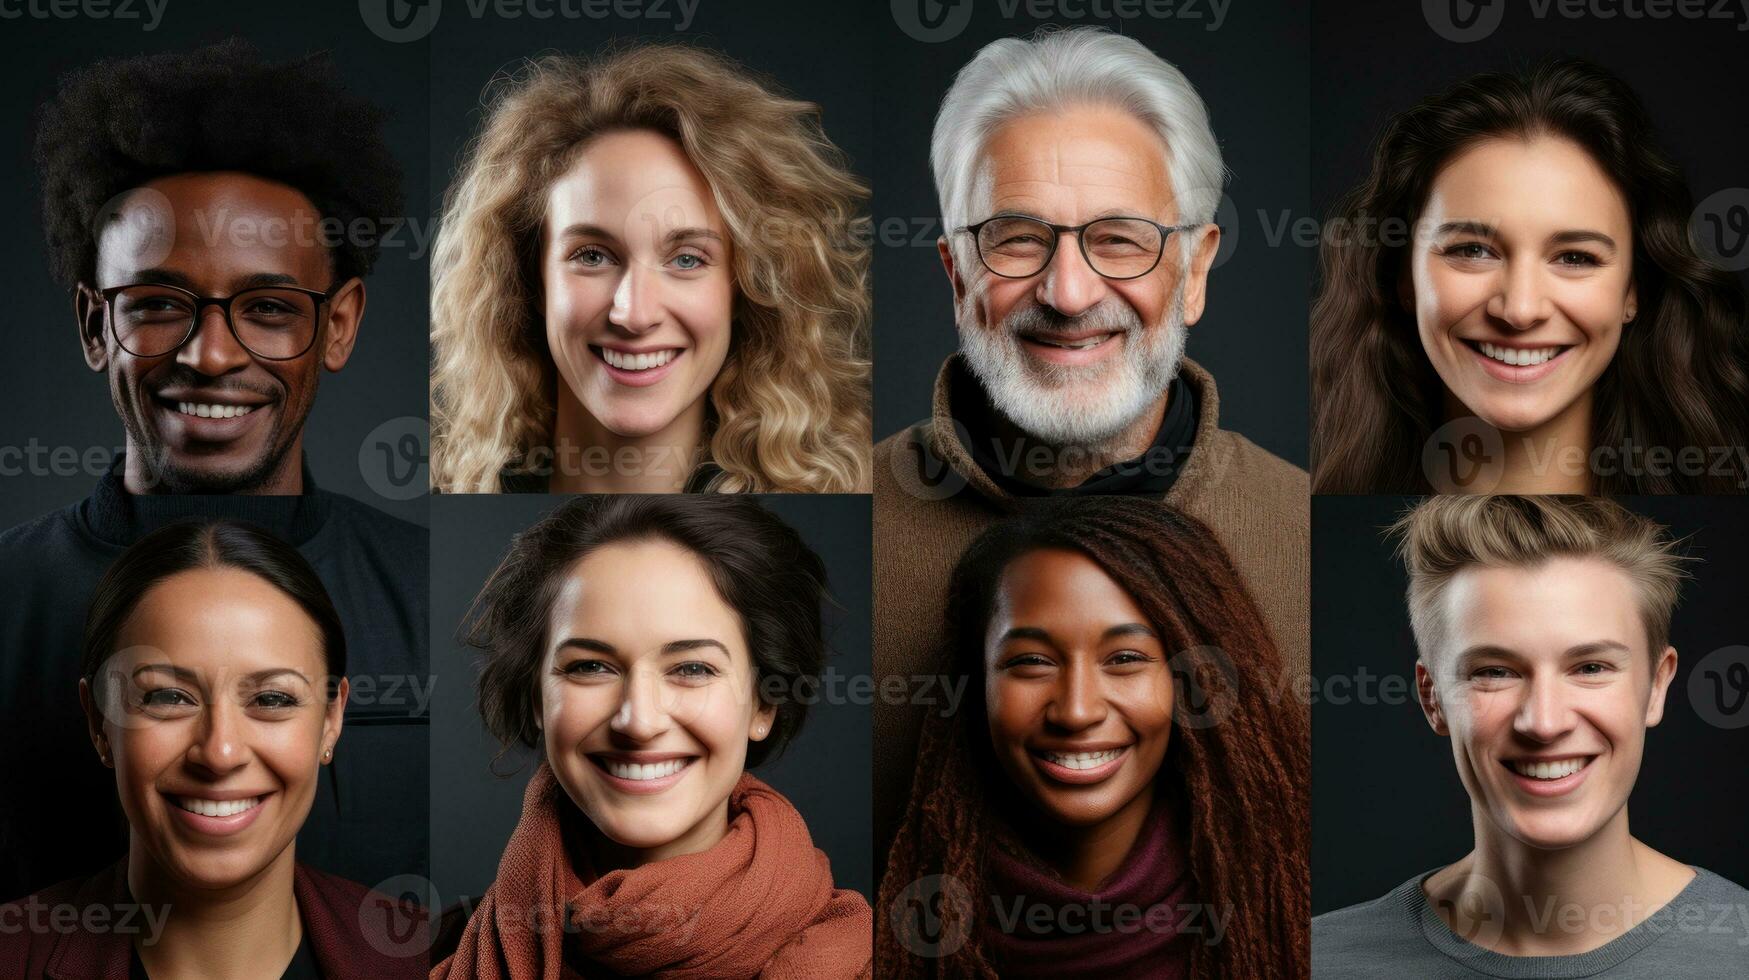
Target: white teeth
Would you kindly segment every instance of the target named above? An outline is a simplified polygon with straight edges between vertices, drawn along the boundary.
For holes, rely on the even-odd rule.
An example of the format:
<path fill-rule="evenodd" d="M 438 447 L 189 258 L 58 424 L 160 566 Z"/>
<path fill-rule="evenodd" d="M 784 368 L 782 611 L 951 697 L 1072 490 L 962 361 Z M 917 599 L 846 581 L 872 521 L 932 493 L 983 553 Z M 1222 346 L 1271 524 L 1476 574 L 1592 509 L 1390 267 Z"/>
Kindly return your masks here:
<path fill-rule="evenodd" d="M 206 418 L 230 418 L 247 414 L 253 410 L 254 406 L 243 406 L 180 402 L 178 406 L 179 413 Z"/>
<path fill-rule="evenodd" d="M 1544 363 L 1560 353 L 1563 348 L 1555 347 L 1536 349 L 1522 349 L 1503 347 L 1480 341 L 1478 345 L 1484 354 L 1490 358 L 1512 366 L 1529 366 Z"/>
<path fill-rule="evenodd" d="M 1060 348 L 1074 350 L 1088 349 L 1102 343 L 1110 335 L 1098 335 L 1074 343 L 1052 341 L 1039 337 L 1032 338 L 1041 343 Z"/>
<path fill-rule="evenodd" d="M 1090 753 L 1086 752 L 1069 754 L 1045 753 L 1046 758 L 1053 763 L 1068 769 L 1080 770 L 1093 769 L 1106 764 L 1121 755 L 1124 749 L 1121 748 Z"/>
<path fill-rule="evenodd" d="M 674 774 L 687 766 L 691 760 L 687 759 L 675 759 L 653 764 L 632 764 L 609 760 L 605 760 L 606 769 L 614 776 L 619 778 L 638 781 L 653 780 Z"/>
<path fill-rule="evenodd" d="M 1563 778 L 1577 772 L 1587 764 L 1587 759 L 1576 758 L 1551 762 L 1532 762 L 1510 761 L 1508 766 L 1521 775 L 1538 780 L 1553 780 Z"/>
<path fill-rule="evenodd" d="M 679 352 L 673 348 L 650 353 L 628 354 L 604 347 L 601 349 L 604 360 L 612 366 L 624 370 L 649 370 L 667 364 Z"/>
<path fill-rule="evenodd" d="M 264 796 L 247 799 L 224 801 L 190 798 L 173 798 L 178 806 L 191 812 L 212 817 L 221 817 L 232 816 L 246 811 L 260 804 Z"/>

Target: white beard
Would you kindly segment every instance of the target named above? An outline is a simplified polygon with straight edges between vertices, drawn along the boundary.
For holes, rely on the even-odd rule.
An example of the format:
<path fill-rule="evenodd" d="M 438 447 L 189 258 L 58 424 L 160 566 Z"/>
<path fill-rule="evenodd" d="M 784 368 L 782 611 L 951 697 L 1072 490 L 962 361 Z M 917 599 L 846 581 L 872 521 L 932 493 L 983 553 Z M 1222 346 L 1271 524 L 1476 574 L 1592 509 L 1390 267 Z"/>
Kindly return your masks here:
<path fill-rule="evenodd" d="M 1132 308 L 1111 297 L 1077 317 L 1067 319 L 1030 302 L 1014 311 L 994 330 L 979 326 L 971 292 L 958 310 L 957 326 L 965 363 L 984 388 L 996 409 L 1030 437 L 1048 446 L 1096 448 L 1107 445 L 1125 432 L 1160 398 L 1177 375 L 1187 341 L 1181 281 L 1161 323 L 1145 329 Z M 1019 334 L 1053 328 L 1063 331 L 1088 328 L 1121 332 L 1124 348 L 1117 360 L 1084 367 L 1039 363 L 1022 349 Z"/>

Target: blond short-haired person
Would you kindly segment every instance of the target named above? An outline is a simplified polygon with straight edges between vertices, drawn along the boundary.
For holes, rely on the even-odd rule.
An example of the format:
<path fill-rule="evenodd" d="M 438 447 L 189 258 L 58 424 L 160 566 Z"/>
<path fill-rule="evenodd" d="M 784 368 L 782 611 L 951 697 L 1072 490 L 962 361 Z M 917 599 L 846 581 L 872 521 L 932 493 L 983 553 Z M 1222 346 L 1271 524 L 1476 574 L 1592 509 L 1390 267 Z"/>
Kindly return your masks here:
<path fill-rule="evenodd" d="M 1417 875 L 1380 899 L 1319 916 L 1313 920 L 1313 973 L 1333 977 L 1749 977 L 1749 890 L 1660 853 L 1630 835 L 1627 804 L 1640 768 L 1648 729 L 1660 723 L 1678 659 L 1668 635 L 1684 562 L 1666 529 L 1602 497 L 1496 496 L 1429 498 L 1395 525 L 1410 574 L 1408 603 L 1419 654 L 1415 679 L 1429 726 L 1450 742 L 1459 777 L 1471 799 L 1474 850 L 1446 867 Z"/>

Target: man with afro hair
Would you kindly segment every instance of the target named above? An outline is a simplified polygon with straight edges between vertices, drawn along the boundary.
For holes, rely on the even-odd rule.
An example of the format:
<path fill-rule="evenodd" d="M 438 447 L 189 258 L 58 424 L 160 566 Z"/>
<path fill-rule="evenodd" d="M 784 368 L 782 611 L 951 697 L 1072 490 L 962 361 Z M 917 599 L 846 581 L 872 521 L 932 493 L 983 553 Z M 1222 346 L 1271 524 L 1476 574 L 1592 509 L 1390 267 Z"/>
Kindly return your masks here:
<path fill-rule="evenodd" d="M 58 93 L 39 113 L 35 137 L 49 265 L 68 292 L 81 351 L 90 368 L 105 374 L 126 447 L 87 499 L 0 533 L 0 765 L 0 902 L 107 866 L 127 848 L 113 775 L 97 761 L 76 694 L 85 607 L 103 570 L 131 544 L 161 524 L 188 517 L 227 516 L 256 523 L 297 547 L 314 566 L 342 614 L 353 694 L 339 743 L 298 842 L 299 860 L 366 884 L 427 870 L 428 765 L 421 689 L 428 694 L 427 537 L 424 529 L 315 486 L 302 450 L 320 372 L 344 368 L 358 338 L 381 227 L 401 212 L 401 170 L 384 137 L 386 113 L 344 88 L 335 65 L 324 54 L 276 62 L 240 40 L 202 48 L 97 62 L 63 77 Z"/>

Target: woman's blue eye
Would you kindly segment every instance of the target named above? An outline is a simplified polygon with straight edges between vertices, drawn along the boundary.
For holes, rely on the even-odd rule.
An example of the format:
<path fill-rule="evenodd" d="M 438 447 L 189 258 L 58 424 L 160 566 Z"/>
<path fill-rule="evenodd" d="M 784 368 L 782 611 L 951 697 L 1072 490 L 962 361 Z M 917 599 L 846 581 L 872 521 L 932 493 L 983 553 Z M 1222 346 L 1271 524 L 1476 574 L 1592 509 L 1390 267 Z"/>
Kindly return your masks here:
<path fill-rule="evenodd" d="M 683 253 L 676 256 L 673 260 L 682 271 L 694 271 L 704 266 L 704 261 L 702 257 L 691 253 Z"/>
<path fill-rule="evenodd" d="M 683 663 L 674 668 L 674 672 L 680 676 L 693 679 L 713 676 L 717 676 L 717 671 L 709 665 L 701 662 L 692 661 Z"/>

